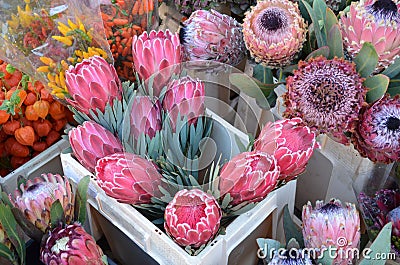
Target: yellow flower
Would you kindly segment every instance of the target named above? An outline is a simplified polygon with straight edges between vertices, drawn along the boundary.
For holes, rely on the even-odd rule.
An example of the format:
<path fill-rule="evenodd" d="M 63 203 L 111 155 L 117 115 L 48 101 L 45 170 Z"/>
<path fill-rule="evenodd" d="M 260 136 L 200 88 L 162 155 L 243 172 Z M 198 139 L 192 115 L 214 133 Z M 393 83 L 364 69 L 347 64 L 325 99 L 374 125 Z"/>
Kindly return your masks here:
<path fill-rule="evenodd" d="M 65 37 L 63 36 L 52 36 L 52 38 L 60 42 L 61 42 L 67 46 L 72 46 L 73 42 L 73 38 L 70 36 Z"/>

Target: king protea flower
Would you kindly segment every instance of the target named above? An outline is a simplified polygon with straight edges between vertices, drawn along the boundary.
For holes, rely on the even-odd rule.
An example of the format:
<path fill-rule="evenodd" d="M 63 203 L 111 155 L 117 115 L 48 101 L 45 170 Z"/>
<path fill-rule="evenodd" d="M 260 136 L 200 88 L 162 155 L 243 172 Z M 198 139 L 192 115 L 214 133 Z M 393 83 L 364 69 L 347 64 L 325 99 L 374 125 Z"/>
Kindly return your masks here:
<path fill-rule="evenodd" d="M 369 42 L 373 44 L 379 57 L 379 62 L 376 71 L 376 73 L 393 63 L 395 59 L 400 56 L 400 0 L 362 0 L 358 2 L 352 2 L 350 8 L 349 12 L 341 15 L 340 24 L 344 42 L 344 46 L 350 56 L 354 58 L 359 52 L 365 42 Z"/>
<path fill-rule="evenodd" d="M 94 110 L 98 109 L 103 112 L 107 103 L 112 104 L 114 99 L 121 99 L 122 95 L 122 86 L 115 69 L 113 65 L 108 63 L 106 60 L 99 56 L 94 56 L 86 59 L 74 66 L 70 66 L 68 70 L 65 73 L 65 80 L 68 92 L 72 98 L 67 100 L 74 108 L 83 113 L 88 114 L 90 109 Z"/>
<path fill-rule="evenodd" d="M 177 72 L 180 67 L 176 66 L 182 62 L 183 55 L 178 33 L 172 33 L 168 30 L 153 31 L 149 32 L 151 33 L 144 32 L 139 36 L 133 36 L 132 51 L 134 67 L 140 78 L 144 81 L 154 74 L 154 80 L 152 89 L 154 96 L 159 97 L 162 89 L 169 81 L 173 73 Z"/>
<path fill-rule="evenodd" d="M 101 265 L 105 264 L 103 261 L 103 252 L 91 235 L 86 232 L 80 224 L 71 224 L 64 228 L 60 226 L 51 231 L 48 237 L 40 251 L 41 261 L 47 265 Z"/>
<path fill-rule="evenodd" d="M 158 100 L 153 101 L 149 96 L 136 96 L 133 100 L 132 108 L 130 118 L 131 132 L 137 140 L 142 133 L 152 138 L 155 136 L 156 132 L 161 130 L 162 125 L 161 114 L 161 106 Z"/>
<path fill-rule="evenodd" d="M 179 114 L 181 118 L 187 117 L 189 124 L 196 124 L 197 118 L 203 116 L 205 111 L 204 100 L 205 102 L 205 87 L 203 82 L 197 79 L 195 80 L 189 76 L 185 76 L 181 78 L 171 81 L 168 85 L 162 104 L 163 109 L 168 113 L 173 129 L 175 129 L 176 122 Z"/>
<path fill-rule="evenodd" d="M 357 210 L 354 204 L 347 203 L 343 206 L 339 200 L 333 199 L 326 204 L 322 201 L 317 201 L 314 210 L 311 202 L 304 206 L 302 214 L 304 243 L 306 248 L 315 249 L 317 255 L 320 255 L 321 251 L 330 247 L 334 247 L 338 250 L 336 252 L 337 256 L 333 264 L 342 265 L 350 264 L 354 257 L 347 254 L 351 253 L 350 249 L 358 249 L 360 240 L 360 218 Z"/>
<path fill-rule="evenodd" d="M 359 112 L 362 107 L 368 103 L 365 102 L 367 89 L 362 84 L 363 80 L 357 72 L 354 64 L 347 61 L 342 58 L 336 58 L 329 60 L 321 56 L 316 58 L 311 58 L 308 62 L 300 61 L 298 65 L 298 70 L 294 70 L 294 75 L 287 78 L 287 92 L 284 97 L 286 108 L 284 116 L 289 118 L 300 117 L 307 126 L 319 133 L 326 133 L 338 142 L 349 145 L 350 141 L 344 133 L 354 131 L 354 126 L 353 122 L 358 119 Z"/>
<path fill-rule="evenodd" d="M 259 2 L 246 13 L 243 24 L 243 28 L 244 40 L 247 48 L 256 62 L 261 63 L 265 66 L 272 68 L 278 68 L 289 64 L 295 57 L 297 53 L 301 50 L 306 37 L 306 24 L 301 16 L 297 3 L 287 0 L 267 0 Z"/>
<path fill-rule="evenodd" d="M 399 160 L 400 156 L 400 96 L 398 95 L 391 99 L 388 94 L 381 99 L 377 101 L 372 105 L 362 109 L 359 122 L 356 123 L 356 129 L 353 134 L 352 141 L 355 147 L 363 157 L 367 157 L 374 162 L 389 163 Z"/>
<path fill-rule="evenodd" d="M 309 127 L 301 125 L 303 121 L 299 118 L 294 118 L 289 120 L 280 120 L 273 123 L 267 123 L 262 130 L 254 145 L 254 150 L 256 150 L 268 153 L 272 155 L 276 158 L 280 171 L 279 180 L 284 180 L 287 182 L 304 172 L 307 164 L 313 153 L 314 149 L 319 147 L 315 134 Z"/>
<path fill-rule="evenodd" d="M 79 162 L 87 169 L 91 172 L 93 172 L 97 162 L 97 160 L 107 155 L 112 154 L 118 152 L 122 152 L 122 145 L 118 138 L 117 138 L 109 131 L 100 125 L 93 121 L 86 121 L 82 124 L 77 127 L 70 130 L 69 135 L 69 139 L 73 153 Z"/>
<path fill-rule="evenodd" d="M 144 204 L 151 203 L 151 198 L 160 195 L 158 186 L 161 185 L 161 181 L 162 177 L 153 164 L 147 160 L 137 155 L 129 153 L 117 153 L 98 159 L 96 168 L 95 168 L 97 183 L 105 192 L 109 196 L 114 198 L 123 203 L 134 204 Z"/>
<path fill-rule="evenodd" d="M 72 223 L 74 211 L 74 197 L 72 193 L 71 186 L 67 178 L 57 174 L 55 175 L 48 173 L 27 181 L 25 185 L 21 184 L 19 188 L 15 190 L 13 199 L 11 195 L 9 195 L 11 203 L 22 212 L 26 219 L 43 232 L 47 232 L 50 225 L 50 212 L 52 204 L 57 200 L 59 200 L 63 208 L 65 216 L 66 223 Z"/>
<path fill-rule="evenodd" d="M 219 230 L 222 213 L 219 205 L 214 197 L 198 189 L 187 190 L 186 188 L 177 192 L 172 201 L 166 206 L 164 218 L 165 219 L 164 226 L 167 233 L 169 235 L 173 238 L 176 243 L 184 247 L 189 246 L 197 248 L 205 244 L 215 236 Z"/>
<path fill-rule="evenodd" d="M 180 32 L 181 41 L 184 49 L 185 55 L 188 59 L 193 61 L 198 60 L 211 60 L 236 66 L 244 57 L 245 46 L 243 40 L 242 27 L 235 19 L 227 15 L 224 15 L 214 10 L 207 11 L 205 10 L 200 10 L 192 13 L 189 19 L 184 22 Z"/>
<path fill-rule="evenodd" d="M 258 202 L 264 199 L 276 186 L 279 175 L 279 168 L 276 159 L 272 156 L 263 152 L 256 151 L 241 153 L 234 157 L 223 166 L 220 173 L 220 180 L 219 185 L 220 195 L 223 197 L 228 194 L 231 196 L 232 200 L 229 205 L 235 206 L 244 203 Z"/>

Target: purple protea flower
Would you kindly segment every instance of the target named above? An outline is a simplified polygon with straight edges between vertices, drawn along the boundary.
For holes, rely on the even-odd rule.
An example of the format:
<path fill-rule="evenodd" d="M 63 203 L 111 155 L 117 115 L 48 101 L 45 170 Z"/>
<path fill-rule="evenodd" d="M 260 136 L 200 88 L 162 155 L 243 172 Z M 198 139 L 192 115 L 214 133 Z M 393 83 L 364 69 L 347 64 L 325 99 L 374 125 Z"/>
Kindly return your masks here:
<path fill-rule="evenodd" d="M 338 142 L 348 145 L 350 141 L 344 133 L 354 131 L 354 126 L 353 122 L 358 119 L 360 109 L 366 104 L 366 95 L 367 89 L 362 85 L 363 80 L 357 72 L 354 64 L 343 59 L 336 58 L 329 60 L 321 56 L 316 58 L 312 58 L 306 62 L 301 60 L 298 65 L 298 70 L 295 70 L 294 75 L 287 78 L 287 92 L 284 96 L 286 108 L 284 116 L 290 118 L 298 117 L 302 118 L 304 123 L 318 133 L 326 133 Z"/>
<path fill-rule="evenodd" d="M 353 134 L 352 141 L 355 147 L 363 157 L 367 157 L 374 162 L 389 163 L 399 160 L 400 156 L 400 96 L 398 95 L 391 99 L 389 95 L 387 95 L 372 105 L 364 108 L 361 112 L 361 118 L 356 124 L 356 128 Z"/>

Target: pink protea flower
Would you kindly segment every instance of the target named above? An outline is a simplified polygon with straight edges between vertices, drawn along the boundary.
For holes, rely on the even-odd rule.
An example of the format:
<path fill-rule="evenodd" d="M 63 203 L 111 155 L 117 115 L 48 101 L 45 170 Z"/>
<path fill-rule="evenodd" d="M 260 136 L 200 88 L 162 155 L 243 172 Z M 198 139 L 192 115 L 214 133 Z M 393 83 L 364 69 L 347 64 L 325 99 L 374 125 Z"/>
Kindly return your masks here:
<path fill-rule="evenodd" d="M 137 96 L 133 99 L 133 103 L 130 117 L 131 127 L 131 132 L 137 140 L 142 133 L 143 133 L 151 138 L 155 136 L 156 132 L 161 130 L 162 125 L 161 114 L 161 106 L 158 100 L 154 101 L 148 96 Z"/>
<path fill-rule="evenodd" d="M 142 80 L 146 80 L 154 74 L 153 91 L 154 96 L 159 97 L 162 89 L 169 81 L 173 73 L 176 73 L 180 67 L 176 65 L 182 62 L 183 55 L 178 33 L 172 33 L 168 30 L 153 31 L 149 32 L 151 33 L 144 32 L 139 36 L 133 36 L 132 49 L 134 67 L 139 76 Z"/>
<path fill-rule="evenodd" d="M 306 24 L 301 16 L 297 3 L 287 0 L 266 0 L 264 1 L 258 1 L 256 5 L 251 7 L 251 11 L 246 12 L 243 24 L 243 28 L 244 40 L 247 48 L 256 61 L 271 68 L 277 68 L 288 65 L 302 48 L 304 42 L 306 38 Z"/>
<path fill-rule="evenodd" d="M 185 247 L 190 246 L 197 248 L 205 244 L 215 236 L 219 230 L 222 213 L 219 205 L 214 197 L 198 189 L 188 190 L 184 189 L 177 192 L 172 201 L 166 206 L 164 218 L 165 219 L 164 226 L 167 234 L 171 236 L 177 244 Z"/>
<path fill-rule="evenodd" d="M 302 218 L 303 224 L 303 232 L 305 247 L 311 249 L 315 249 L 317 255 L 320 255 L 321 251 L 330 247 L 334 247 L 337 249 L 336 254 L 337 256 L 333 264 L 340 265 L 344 265 L 351 264 L 351 261 L 355 258 L 347 254 L 351 253 L 350 249 L 358 249 L 360 240 L 360 220 L 358 212 L 354 204 L 347 203 L 343 206 L 339 200 L 333 199 L 326 204 L 322 201 L 317 201 L 314 209 L 309 201 L 307 205 L 303 206 Z"/>
<path fill-rule="evenodd" d="M 234 157 L 223 166 L 220 173 L 220 178 L 219 187 L 221 198 L 230 193 L 232 200 L 229 205 L 235 206 L 244 203 L 258 202 L 264 199 L 276 186 L 279 175 L 279 168 L 276 159 L 272 156 L 266 153 L 257 151 L 241 153 Z"/>
<path fill-rule="evenodd" d="M 43 232 L 47 232 L 50 227 L 50 212 L 52 204 L 58 199 L 63 207 L 67 225 L 73 220 L 74 208 L 74 197 L 72 193 L 71 186 L 67 178 L 57 174 L 48 173 L 27 181 L 25 185 L 21 184 L 19 188 L 15 190 L 13 199 L 11 195 L 9 195 L 11 203 L 22 212 L 25 218 Z"/>
<path fill-rule="evenodd" d="M 113 65 L 108 63 L 106 60 L 99 56 L 94 56 L 86 59 L 74 66 L 70 66 L 68 70 L 65 73 L 65 80 L 68 92 L 73 99 L 67 99 L 68 103 L 72 105 L 75 109 L 88 115 L 90 109 L 94 110 L 98 109 L 103 112 L 107 103 L 113 104 L 114 98 L 121 99 L 122 95 L 122 86 L 115 69 Z"/>
<path fill-rule="evenodd" d="M 205 99 L 205 87 L 203 82 L 197 79 L 194 79 L 189 76 L 186 76 L 179 79 L 174 80 L 169 83 L 162 103 L 163 108 L 168 114 L 171 121 L 172 127 L 174 129 L 179 113 L 181 118 L 187 117 L 189 124 L 194 124 L 197 122 L 197 118 L 204 115 L 205 109 L 204 103 Z"/>
<path fill-rule="evenodd" d="M 353 122 L 358 119 L 358 114 L 362 106 L 366 105 L 366 95 L 367 89 L 362 85 L 363 80 L 357 72 L 354 64 L 347 61 L 342 58 L 336 58 L 329 60 L 321 56 L 316 58 L 311 58 L 308 62 L 300 61 L 298 65 L 298 70 L 294 70 L 294 75 L 287 78 L 287 92 L 284 97 L 286 108 L 284 116 L 288 118 L 300 117 L 307 126 L 319 133 L 326 133 L 338 142 L 348 145 L 350 141 L 344 133 L 354 131 L 354 126 Z"/>
<path fill-rule="evenodd" d="M 392 227 L 392 247 L 396 252 L 397 256 L 400 257 L 400 207 L 398 207 L 389 212 L 387 220 L 388 222 L 392 222 L 393 226 Z"/>
<path fill-rule="evenodd" d="M 105 264 L 103 261 L 103 252 L 91 235 L 86 232 L 80 224 L 71 224 L 64 228 L 60 226 L 51 231 L 44 245 L 40 251 L 40 258 L 43 263 L 47 265 L 101 265 Z"/>
<path fill-rule="evenodd" d="M 398 95 L 391 99 L 388 94 L 381 99 L 377 101 L 369 107 L 365 107 L 361 112 L 359 122 L 356 123 L 356 129 L 352 137 L 352 141 L 355 147 L 363 157 L 367 157 L 374 162 L 389 163 L 399 160 L 400 156 L 400 96 Z"/>
<path fill-rule="evenodd" d="M 95 168 L 97 183 L 105 192 L 109 196 L 114 198 L 123 203 L 134 204 L 144 204 L 151 203 L 151 198 L 157 196 L 161 195 L 158 187 L 161 183 L 162 176 L 151 162 L 137 155 L 129 153 L 116 153 L 104 157 L 98 160 L 96 168 Z"/>
<path fill-rule="evenodd" d="M 295 118 L 288 120 L 280 120 L 273 123 L 267 123 L 262 130 L 254 145 L 254 150 L 256 150 L 268 153 L 272 155 L 276 158 L 280 171 L 279 180 L 284 180 L 287 182 L 291 180 L 304 171 L 309 160 L 313 153 L 314 149 L 319 147 L 315 134 L 309 127 L 301 125 L 303 121 L 299 118 Z"/>
<path fill-rule="evenodd" d="M 344 42 L 344 46 L 350 56 L 354 58 L 359 52 L 365 42 L 369 42 L 373 44 L 379 57 L 379 61 L 376 72 L 379 72 L 394 62 L 394 60 L 400 56 L 400 1 L 396 0 L 362 0 L 358 2 L 352 2 L 350 8 L 349 12 L 341 14 L 340 23 L 342 33 Z"/>
<path fill-rule="evenodd" d="M 69 138 L 71 146 L 73 153 L 79 162 L 87 169 L 91 172 L 93 172 L 97 162 L 97 160 L 107 155 L 122 151 L 123 148 L 121 142 L 111 132 L 107 130 L 103 127 L 95 122 L 91 121 L 86 121 L 81 125 L 69 131 Z"/>
<path fill-rule="evenodd" d="M 188 20 L 184 22 L 180 32 L 181 42 L 182 42 L 185 54 L 188 59 L 193 61 L 198 60 L 212 60 L 236 66 L 244 57 L 245 47 L 243 39 L 242 27 L 235 19 L 227 15 L 224 15 L 214 10 L 198 10 L 191 14 Z"/>

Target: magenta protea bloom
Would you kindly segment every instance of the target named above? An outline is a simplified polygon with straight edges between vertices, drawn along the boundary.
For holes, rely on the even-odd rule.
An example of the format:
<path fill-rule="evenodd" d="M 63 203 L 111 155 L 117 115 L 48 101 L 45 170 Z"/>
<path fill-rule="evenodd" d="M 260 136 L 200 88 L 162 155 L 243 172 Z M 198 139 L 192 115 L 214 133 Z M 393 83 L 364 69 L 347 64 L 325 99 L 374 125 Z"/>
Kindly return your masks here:
<path fill-rule="evenodd" d="M 379 62 L 376 71 L 378 72 L 385 68 L 394 62 L 394 60 L 400 56 L 400 1 L 396 0 L 362 0 L 358 2 L 352 2 L 350 8 L 349 12 L 341 15 L 340 24 L 344 42 L 344 46 L 350 56 L 354 58 L 359 52 L 365 42 L 369 42 L 373 44 L 379 57 Z"/>
<path fill-rule="evenodd" d="M 329 247 L 334 247 L 337 249 L 336 254 L 337 256 L 333 264 L 340 265 L 344 265 L 351 264 L 351 261 L 356 257 L 351 257 L 349 250 L 354 249 L 358 249 L 360 240 L 360 220 L 358 212 L 354 204 L 347 203 L 343 206 L 339 200 L 333 199 L 325 204 L 321 201 L 317 201 L 314 209 L 310 202 L 306 205 L 304 205 L 302 214 L 304 243 L 306 248 L 315 249 L 318 256 L 323 249 L 329 249 Z"/>
<path fill-rule="evenodd" d="M 255 151 L 241 153 L 234 157 L 223 166 L 220 173 L 220 178 L 219 187 L 221 198 L 230 193 L 232 200 L 229 205 L 235 206 L 245 202 L 245 203 L 258 202 L 264 199 L 276 186 L 279 175 L 279 168 L 276 159 L 272 156 L 263 152 Z"/>
<path fill-rule="evenodd" d="M 100 125 L 93 121 L 86 121 L 81 125 L 69 131 L 69 139 L 73 153 L 79 162 L 87 169 L 91 172 L 93 172 L 97 162 L 97 160 L 105 156 L 118 152 L 122 152 L 122 145 L 118 138 L 117 138 L 109 131 Z"/>
<path fill-rule="evenodd" d="M 154 74 L 153 91 L 154 96 L 159 97 L 164 86 L 167 85 L 173 73 L 176 73 L 179 68 L 176 64 L 181 64 L 183 55 L 178 33 L 172 33 L 168 30 L 163 31 L 161 30 L 156 32 L 154 30 L 149 33 L 144 32 L 139 36 L 133 36 L 132 49 L 133 60 L 135 69 L 142 80 L 146 80 Z"/>
<path fill-rule="evenodd" d="M 243 39 L 242 28 L 240 24 L 233 18 L 227 15 L 224 15 L 214 10 L 207 11 L 205 10 L 201 10 L 193 12 L 187 21 L 184 22 L 180 32 L 181 39 L 186 57 L 190 60 L 211 60 L 236 66 L 244 57 L 245 47 Z"/>
<path fill-rule="evenodd" d="M 114 98 L 121 99 L 122 93 L 122 86 L 115 69 L 113 65 L 108 63 L 105 59 L 99 56 L 94 56 L 86 59 L 74 66 L 70 66 L 69 68 L 65 73 L 65 80 L 68 91 L 72 98 L 66 101 L 79 111 L 88 114 L 90 109 L 94 110 L 98 109 L 103 112 L 107 103 L 113 104 Z"/>
<path fill-rule="evenodd" d="M 154 101 L 148 96 L 137 96 L 133 99 L 133 103 L 130 117 L 131 127 L 131 132 L 137 140 L 142 133 L 143 133 L 151 138 L 155 136 L 156 132 L 161 130 L 162 125 L 161 114 L 161 106 L 158 100 Z"/>
<path fill-rule="evenodd" d="M 164 226 L 167 234 L 171 236 L 177 244 L 185 247 L 190 246 L 197 248 L 205 244 L 215 236 L 219 230 L 222 213 L 220 207 L 214 197 L 198 189 L 188 190 L 184 189 L 177 192 L 172 201 L 166 206 L 164 220 L 165 218 Z"/>
<path fill-rule="evenodd" d="M 360 121 L 356 123 L 356 129 L 352 137 L 352 141 L 355 147 L 363 157 L 367 157 L 371 160 L 375 162 L 390 163 L 399 160 L 400 156 L 400 96 L 398 95 L 391 99 L 389 95 L 387 95 L 372 105 L 363 109 L 360 115 Z"/>
<path fill-rule="evenodd" d="M 74 209 L 74 197 L 72 193 L 71 186 L 67 178 L 57 174 L 55 175 L 48 173 L 27 181 L 25 185 L 21 184 L 19 188 L 15 190 L 13 199 L 10 194 L 9 197 L 11 202 L 15 207 L 21 211 L 25 218 L 43 232 L 47 232 L 50 227 L 50 212 L 52 204 L 57 200 L 59 200 L 64 210 L 66 221 L 66 223 L 70 223 L 73 219 Z"/>
<path fill-rule="evenodd" d="M 189 76 L 186 76 L 179 79 L 171 81 L 168 85 L 162 104 L 163 108 L 168 114 L 172 124 L 172 128 L 175 129 L 175 126 L 179 113 L 181 118 L 187 117 L 189 124 L 196 124 L 197 118 L 204 115 L 205 109 L 204 103 L 205 97 L 205 87 L 203 82 L 197 79 L 194 79 Z"/>
<path fill-rule="evenodd" d="M 91 235 L 86 232 L 80 224 L 71 224 L 64 228 L 60 226 L 51 231 L 49 236 L 40 251 L 41 261 L 47 265 L 103 265 L 103 252 Z"/>
<path fill-rule="evenodd" d="M 358 115 L 361 108 L 365 103 L 367 89 L 362 85 L 363 80 L 357 72 L 355 65 L 341 58 L 336 58 L 329 60 L 321 56 L 316 58 L 311 58 L 308 62 L 300 61 L 298 65 L 298 70 L 294 70 L 294 75 L 287 78 L 287 92 L 284 97 L 286 108 L 284 116 L 289 118 L 300 117 L 307 126 L 319 133 L 326 133 L 337 141 L 344 144 L 348 145 L 350 141 L 343 132 L 351 132 L 355 129 L 353 122 L 358 119 Z"/>
<path fill-rule="evenodd" d="M 98 159 L 96 168 L 95 168 L 97 183 L 105 192 L 109 196 L 114 198 L 123 203 L 134 204 L 144 204 L 151 203 L 151 198 L 160 195 L 158 186 L 161 184 L 161 175 L 152 163 L 138 155 L 127 153 L 117 153 Z"/>
<path fill-rule="evenodd" d="M 247 48 L 256 61 L 271 68 L 277 68 L 288 65 L 302 48 L 304 42 L 306 38 L 306 25 L 300 13 L 297 3 L 287 0 L 266 0 L 264 1 L 258 1 L 256 5 L 251 7 L 251 10 L 246 13 L 243 24 L 243 28 L 244 40 Z"/>
<path fill-rule="evenodd" d="M 302 120 L 299 118 L 295 118 L 288 120 L 280 120 L 273 123 L 267 123 L 263 128 L 254 145 L 254 150 L 265 152 L 271 154 L 276 158 L 280 171 L 279 179 L 288 182 L 304 171 L 309 160 L 313 153 L 314 149 L 319 147 L 315 135 L 308 126 L 302 126 Z"/>

